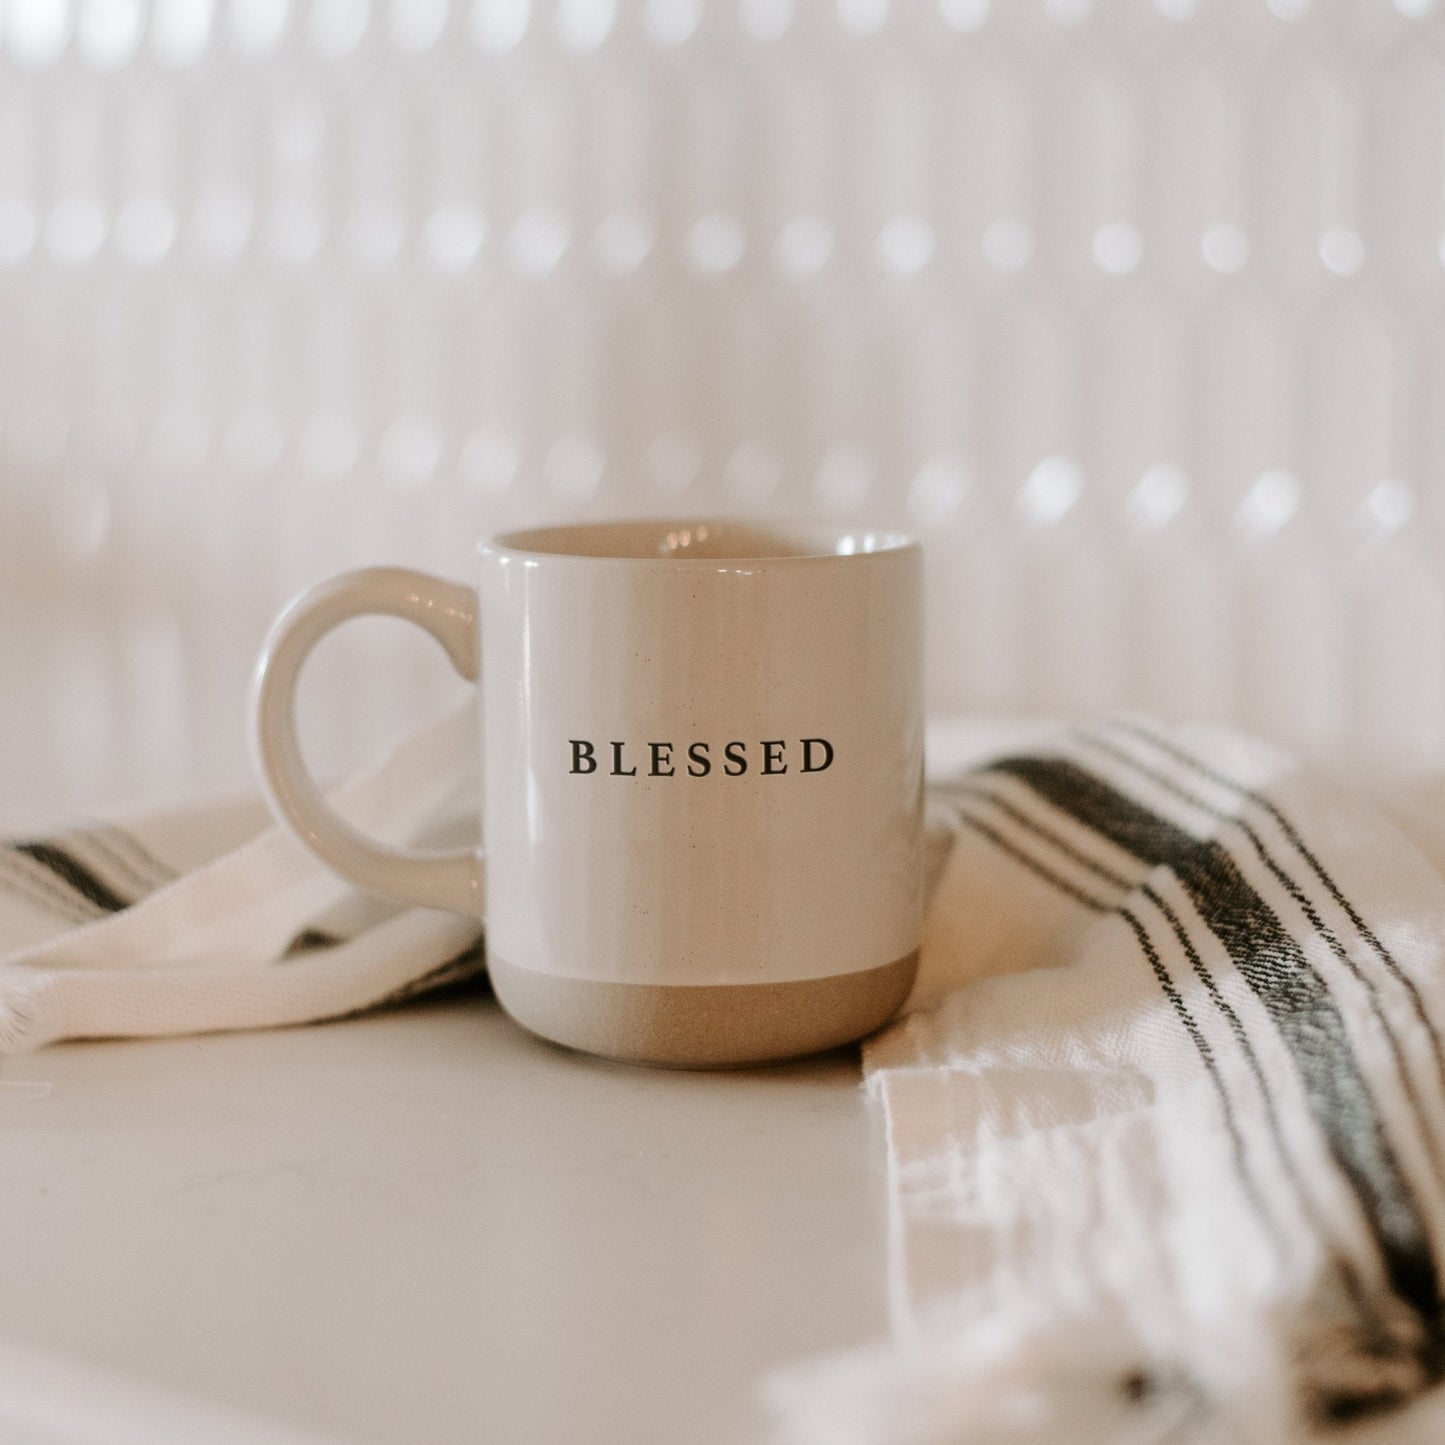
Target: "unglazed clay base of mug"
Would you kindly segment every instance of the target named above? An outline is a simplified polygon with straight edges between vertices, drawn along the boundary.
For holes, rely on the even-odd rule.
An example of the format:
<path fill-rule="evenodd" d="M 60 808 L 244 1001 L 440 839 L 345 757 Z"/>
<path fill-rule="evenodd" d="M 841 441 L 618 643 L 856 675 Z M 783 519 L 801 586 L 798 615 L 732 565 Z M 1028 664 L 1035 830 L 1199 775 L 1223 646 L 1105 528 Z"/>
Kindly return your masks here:
<path fill-rule="evenodd" d="M 487 962 L 494 990 L 509 1015 L 533 1033 L 568 1047 L 633 1063 L 690 1068 L 713 1068 L 780 1061 L 853 1042 L 878 1029 L 898 1011 L 913 985 L 920 955 L 915 951 L 884 966 L 848 974 L 768 984 L 650 985 L 581 980 L 517 968 L 492 955 Z"/>

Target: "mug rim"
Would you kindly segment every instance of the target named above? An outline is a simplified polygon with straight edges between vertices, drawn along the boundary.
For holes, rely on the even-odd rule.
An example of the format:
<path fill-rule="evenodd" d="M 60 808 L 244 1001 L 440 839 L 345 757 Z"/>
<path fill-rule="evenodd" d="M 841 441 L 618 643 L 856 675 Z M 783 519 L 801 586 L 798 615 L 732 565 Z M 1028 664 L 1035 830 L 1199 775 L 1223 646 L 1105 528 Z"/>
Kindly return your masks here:
<path fill-rule="evenodd" d="M 693 516 L 689 518 L 643 518 L 573 522 L 510 530 L 480 542 L 478 551 L 557 561 L 605 564 L 663 562 L 686 565 L 737 564 L 771 566 L 849 561 L 896 556 L 920 549 L 918 537 L 897 529 L 832 523 L 809 519 Z M 719 534 L 737 534 L 738 545 L 726 544 L 718 551 Z"/>

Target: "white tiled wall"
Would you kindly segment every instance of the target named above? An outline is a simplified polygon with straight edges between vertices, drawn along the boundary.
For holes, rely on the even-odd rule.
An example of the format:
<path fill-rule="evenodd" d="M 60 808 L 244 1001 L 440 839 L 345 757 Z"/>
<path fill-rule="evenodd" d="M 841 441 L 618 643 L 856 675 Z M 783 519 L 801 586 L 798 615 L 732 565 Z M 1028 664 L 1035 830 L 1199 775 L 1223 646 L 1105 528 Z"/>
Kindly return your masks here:
<path fill-rule="evenodd" d="M 0 0 L 0 807 L 59 807 L 246 781 L 242 713 L 248 667 L 269 616 L 291 591 L 341 566 L 390 559 L 465 575 L 474 536 L 524 519 L 645 512 L 811 512 L 909 523 L 931 544 L 931 686 L 936 707 L 1087 709 L 1124 705 L 1233 718 L 1324 750 L 1350 746 L 1408 761 L 1445 755 L 1445 10 L 1422 0 L 459 0 Z M 383 625 L 330 649 L 306 711 L 319 754 L 342 760 L 454 690 L 428 646 Z"/>

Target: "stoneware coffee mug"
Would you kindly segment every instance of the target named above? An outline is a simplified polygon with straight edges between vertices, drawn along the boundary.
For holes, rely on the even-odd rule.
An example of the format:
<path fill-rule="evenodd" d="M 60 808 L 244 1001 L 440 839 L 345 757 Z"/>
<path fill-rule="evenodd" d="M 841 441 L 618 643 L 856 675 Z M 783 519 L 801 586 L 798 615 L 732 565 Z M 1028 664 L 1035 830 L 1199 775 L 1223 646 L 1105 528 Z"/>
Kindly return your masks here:
<path fill-rule="evenodd" d="M 259 666 L 255 723 L 258 754 L 276 813 L 330 866 L 362 887 L 402 901 L 484 917 L 488 966 L 497 997 L 513 1019 L 550 1040 L 613 1058 L 680 1066 L 718 1066 L 784 1058 L 852 1041 L 881 1026 L 901 1005 L 915 977 L 921 922 L 922 735 L 920 549 L 910 538 L 887 532 L 703 521 L 586 524 L 516 532 L 482 544 L 477 589 L 407 570 L 374 568 L 337 577 L 301 597 L 278 619 Z M 371 843 L 333 813 L 302 765 L 293 697 L 302 663 L 319 639 L 345 618 L 379 612 L 416 622 L 440 642 L 459 673 L 481 685 L 482 851 L 413 856 Z"/>

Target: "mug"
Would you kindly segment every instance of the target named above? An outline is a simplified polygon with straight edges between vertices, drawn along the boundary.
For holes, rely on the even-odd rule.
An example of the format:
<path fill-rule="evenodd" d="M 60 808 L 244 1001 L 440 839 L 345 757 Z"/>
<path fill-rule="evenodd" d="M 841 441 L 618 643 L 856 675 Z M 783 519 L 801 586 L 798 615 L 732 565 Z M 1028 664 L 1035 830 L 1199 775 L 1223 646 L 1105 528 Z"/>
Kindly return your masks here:
<path fill-rule="evenodd" d="M 638 1062 L 699 1068 L 776 1060 L 851 1042 L 883 1025 L 903 1003 L 916 973 L 922 914 L 923 741 L 920 547 L 895 532 L 717 521 L 564 525 L 510 533 L 481 545 L 476 590 L 419 572 L 377 567 L 336 577 L 297 599 L 276 622 L 259 666 L 254 724 L 258 755 L 274 810 L 323 861 L 361 887 L 399 900 L 484 918 L 489 978 L 505 1011 L 535 1034 L 584 1051 Z M 371 843 L 333 813 L 304 768 L 297 743 L 294 692 L 309 650 L 341 620 L 373 612 L 401 617 L 426 628 L 481 694 L 481 850 L 417 856 Z"/>

